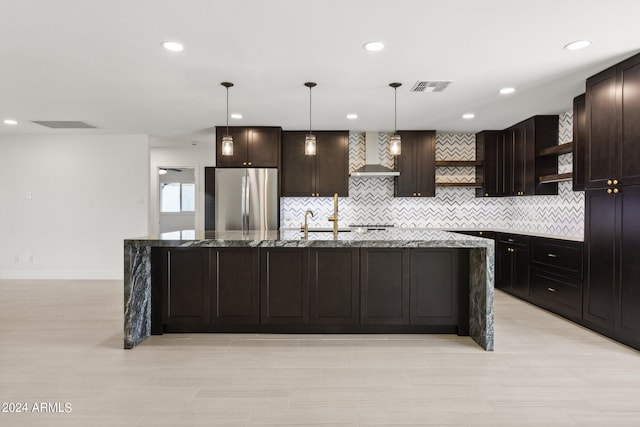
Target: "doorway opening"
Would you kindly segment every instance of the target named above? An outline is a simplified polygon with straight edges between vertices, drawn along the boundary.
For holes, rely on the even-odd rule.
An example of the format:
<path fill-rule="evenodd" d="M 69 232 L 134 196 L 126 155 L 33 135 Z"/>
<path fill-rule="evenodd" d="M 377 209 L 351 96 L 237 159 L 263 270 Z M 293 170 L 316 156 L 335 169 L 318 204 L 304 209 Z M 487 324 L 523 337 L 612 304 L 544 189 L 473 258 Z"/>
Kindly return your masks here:
<path fill-rule="evenodd" d="M 195 173 L 194 168 L 180 167 L 158 167 L 159 179 L 159 232 L 162 233 L 185 230 L 195 230 L 196 226 L 196 196 Z"/>

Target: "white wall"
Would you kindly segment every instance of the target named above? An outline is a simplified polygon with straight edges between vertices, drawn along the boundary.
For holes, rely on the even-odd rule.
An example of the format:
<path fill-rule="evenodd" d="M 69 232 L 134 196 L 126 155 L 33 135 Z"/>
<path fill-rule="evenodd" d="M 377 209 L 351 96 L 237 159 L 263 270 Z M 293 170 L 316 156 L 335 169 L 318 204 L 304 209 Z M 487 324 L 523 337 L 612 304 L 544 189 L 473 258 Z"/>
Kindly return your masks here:
<path fill-rule="evenodd" d="M 196 190 L 195 221 L 197 230 L 204 230 L 204 167 L 215 166 L 215 139 L 212 135 L 210 143 L 198 143 L 194 145 L 189 142 L 154 137 L 150 138 L 150 194 L 149 225 L 150 233 L 155 234 L 159 232 L 159 181 L 158 168 L 165 167 L 185 168 L 189 167 L 194 169 Z"/>
<path fill-rule="evenodd" d="M 0 278 L 42 279 L 121 279 L 123 274 L 123 239 L 148 234 L 149 166 L 149 144 L 147 135 L 99 135 L 79 134 L 33 135 L 14 135 L 2 134 L 0 141 Z"/>

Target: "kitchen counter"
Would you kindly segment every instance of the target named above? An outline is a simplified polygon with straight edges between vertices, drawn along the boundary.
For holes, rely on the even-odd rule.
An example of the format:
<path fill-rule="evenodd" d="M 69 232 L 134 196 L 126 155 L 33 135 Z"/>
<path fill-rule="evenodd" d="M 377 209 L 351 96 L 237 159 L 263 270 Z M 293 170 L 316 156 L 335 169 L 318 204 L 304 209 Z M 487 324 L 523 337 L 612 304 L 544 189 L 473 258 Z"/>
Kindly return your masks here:
<path fill-rule="evenodd" d="M 125 302 L 124 347 L 129 349 L 136 346 L 151 334 L 151 248 L 160 247 L 243 247 L 272 248 L 276 247 L 343 248 L 470 248 L 469 305 L 469 335 L 484 349 L 493 351 L 493 328 L 494 244 L 492 240 L 439 230 L 419 229 L 392 229 L 382 231 L 352 232 L 341 232 L 334 238 L 333 233 L 322 231 L 309 233 L 308 239 L 304 239 L 302 233 L 297 230 L 267 231 L 251 231 L 201 232 L 190 230 L 124 240 L 124 296 Z"/>

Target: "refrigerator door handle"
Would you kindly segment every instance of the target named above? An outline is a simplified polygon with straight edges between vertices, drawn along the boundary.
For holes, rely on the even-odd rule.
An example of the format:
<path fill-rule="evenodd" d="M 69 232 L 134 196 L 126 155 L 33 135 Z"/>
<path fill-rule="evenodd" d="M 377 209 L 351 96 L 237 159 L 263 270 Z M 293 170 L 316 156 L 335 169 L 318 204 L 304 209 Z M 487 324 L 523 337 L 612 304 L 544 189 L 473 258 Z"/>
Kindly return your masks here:
<path fill-rule="evenodd" d="M 249 177 L 245 174 L 242 179 L 242 192 L 243 190 L 242 199 L 242 217 L 243 231 L 246 231 L 250 229 L 249 219 L 250 211 L 250 184 Z"/>

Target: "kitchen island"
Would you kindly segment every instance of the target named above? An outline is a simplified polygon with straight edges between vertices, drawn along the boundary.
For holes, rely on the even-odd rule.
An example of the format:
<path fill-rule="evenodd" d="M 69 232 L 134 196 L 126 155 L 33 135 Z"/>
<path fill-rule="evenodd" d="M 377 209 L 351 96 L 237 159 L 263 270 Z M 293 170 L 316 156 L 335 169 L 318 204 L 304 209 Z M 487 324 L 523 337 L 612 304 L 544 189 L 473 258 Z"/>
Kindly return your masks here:
<path fill-rule="evenodd" d="M 124 347 L 130 350 L 152 334 L 167 332 L 286 332 L 349 333 L 456 333 L 469 336 L 485 350 L 493 351 L 494 242 L 487 239 L 438 230 L 420 229 L 396 229 L 383 231 L 327 233 L 311 232 L 306 240 L 300 231 L 200 232 L 184 231 L 124 240 Z"/>

